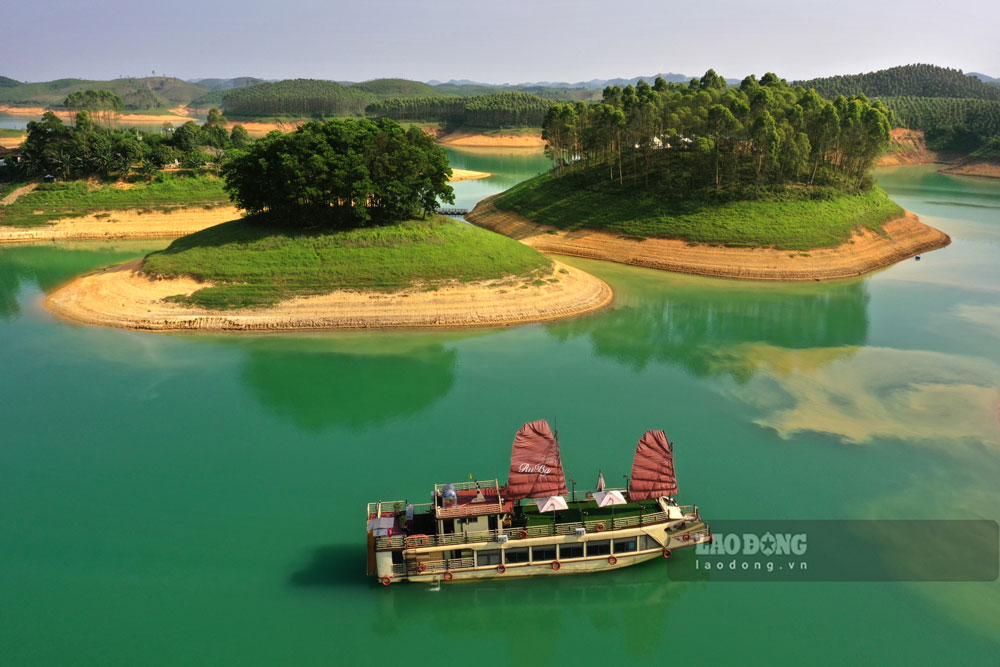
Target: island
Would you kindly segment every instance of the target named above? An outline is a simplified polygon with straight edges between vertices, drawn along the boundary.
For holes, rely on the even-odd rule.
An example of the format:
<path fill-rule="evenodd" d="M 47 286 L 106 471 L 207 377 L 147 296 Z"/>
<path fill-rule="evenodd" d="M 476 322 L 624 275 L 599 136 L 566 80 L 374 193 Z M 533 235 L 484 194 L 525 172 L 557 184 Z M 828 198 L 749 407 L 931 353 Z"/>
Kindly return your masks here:
<path fill-rule="evenodd" d="M 612 290 L 599 278 L 552 260 L 525 244 L 434 213 L 440 201 L 453 201 L 446 155 L 430 136 L 413 126 L 406 131 L 392 119 L 310 122 L 287 134 L 272 133 L 228 160 L 221 169 L 225 189 L 246 216 L 175 240 L 169 247 L 132 262 L 78 278 L 47 296 L 44 304 L 59 317 L 83 323 L 151 331 L 201 330 L 228 331 L 396 327 L 491 326 L 552 320 L 597 310 L 612 301 Z"/>
<path fill-rule="evenodd" d="M 811 89 L 791 85 L 773 74 L 746 77 L 738 87 L 731 87 L 711 69 L 688 84 L 646 83 L 605 89 L 602 102 L 554 105 L 547 111 L 542 130 L 555 168 L 479 204 L 466 218 L 474 224 L 518 239 L 543 251 L 716 277 L 774 280 L 822 280 L 854 277 L 948 244 L 950 238 L 899 207 L 869 178 L 869 169 L 889 143 L 893 113 L 881 103 L 860 95 L 826 100 Z"/>

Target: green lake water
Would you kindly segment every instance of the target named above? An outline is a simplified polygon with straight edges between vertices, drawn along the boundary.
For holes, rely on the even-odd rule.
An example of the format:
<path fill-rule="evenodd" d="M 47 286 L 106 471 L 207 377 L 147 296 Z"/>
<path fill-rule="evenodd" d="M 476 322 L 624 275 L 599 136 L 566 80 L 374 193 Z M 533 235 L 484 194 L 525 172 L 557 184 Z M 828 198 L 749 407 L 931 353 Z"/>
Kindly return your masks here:
<path fill-rule="evenodd" d="M 621 483 L 642 430 L 662 427 L 675 442 L 681 503 L 697 503 L 706 519 L 998 518 L 1000 509 L 1000 183 L 938 175 L 931 166 L 880 170 L 878 180 L 899 203 L 953 236 L 953 245 L 860 280 L 809 284 L 771 284 L 705 279 L 588 261 L 567 260 L 608 280 L 617 298 L 601 313 L 551 324 L 494 330 L 243 336 L 155 335 L 70 325 L 53 319 L 41 306 L 42 295 L 73 276 L 163 247 L 161 242 L 0 247 L 0 665 L 350 664 L 445 664 L 466 659 L 504 664 L 622 663 L 636 661 L 715 663 L 994 663 L 1000 653 L 1000 585 L 993 583 L 671 583 L 664 560 L 605 574 L 443 586 L 400 584 L 385 588 L 364 577 L 365 502 L 380 499 L 425 502 L 434 483 L 505 476 L 513 433 L 527 419 L 558 419 L 564 464 L 579 489 L 591 488 L 600 469 L 611 484 Z M 491 179 L 456 184 L 457 205 L 467 206 L 546 167 L 540 152 L 449 151 L 454 166 L 493 172 Z"/>

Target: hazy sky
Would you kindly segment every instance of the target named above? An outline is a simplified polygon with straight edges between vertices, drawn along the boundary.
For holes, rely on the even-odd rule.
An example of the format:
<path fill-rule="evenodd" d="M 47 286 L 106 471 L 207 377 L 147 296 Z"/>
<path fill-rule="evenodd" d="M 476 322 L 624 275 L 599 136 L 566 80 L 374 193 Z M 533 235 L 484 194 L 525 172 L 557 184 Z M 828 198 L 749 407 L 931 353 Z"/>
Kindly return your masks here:
<path fill-rule="evenodd" d="M 866 71 L 919 61 L 1000 76 L 1000 1 L 951 2 L 919 0 L 757 0 L 688 0 L 684 2 L 560 0 L 465 0 L 361 0 L 215 1 L 172 0 L 163 3 L 103 0 L 13 0 L 0 11 L 0 74 L 23 80 L 37 81 L 63 77 L 104 78 L 166 74 L 183 78 L 249 76 L 268 78 L 306 77 L 345 80 L 398 77 L 421 80 L 463 78 L 496 83 L 548 80 L 573 81 L 668 72 L 699 75 L 711 66 L 728 78 L 773 71 L 789 79 Z"/>

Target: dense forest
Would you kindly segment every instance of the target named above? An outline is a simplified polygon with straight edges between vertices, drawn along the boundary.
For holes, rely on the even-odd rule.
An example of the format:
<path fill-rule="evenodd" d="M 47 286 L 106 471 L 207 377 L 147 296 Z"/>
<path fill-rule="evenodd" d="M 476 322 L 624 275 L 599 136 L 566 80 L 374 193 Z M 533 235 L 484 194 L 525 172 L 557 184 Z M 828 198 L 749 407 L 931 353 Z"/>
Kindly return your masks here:
<path fill-rule="evenodd" d="M 350 84 L 350 87 L 363 91 L 382 98 L 397 97 L 437 96 L 446 94 L 425 83 L 403 79 L 377 79 L 364 82 Z"/>
<path fill-rule="evenodd" d="M 750 75 L 737 87 L 727 88 L 727 82 L 710 69 L 702 78 L 680 85 L 658 79 L 652 87 L 643 81 L 635 86 L 605 88 L 602 103 L 555 105 L 548 110 L 543 123 L 543 136 L 558 173 L 583 172 L 617 185 L 654 192 L 661 197 L 716 199 L 755 197 L 765 190 L 780 190 L 788 186 L 825 185 L 837 190 L 867 188 L 867 170 L 889 143 L 892 114 L 879 101 L 871 102 L 863 96 L 828 101 L 809 89 L 791 85 L 770 72 L 758 80 Z"/>
<path fill-rule="evenodd" d="M 371 116 L 413 121 L 440 122 L 458 125 L 487 128 L 518 127 L 537 127 L 541 125 L 547 111 L 555 102 L 537 96 L 518 92 L 505 92 L 471 97 L 434 97 L 396 98 L 378 101 L 366 106 L 366 113 Z"/>
<path fill-rule="evenodd" d="M 938 150 L 953 150 L 968 153 L 978 153 L 984 156 L 1000 157 L 1000 102 L 977 99 L 919 97 L 887 97 L 882 101 L 895 113 L 896 121 L 902 127 L 924 129 L 929 147 Z"/>
<path fill-rule="evenodd" d="M 801 86 L 814 88 L 822 95 L 865 95 L 878 98 L 895 114 L 895 125 L 925 131 L 929 147 L 936 150 L 954 151 L 988 157 L 1000 156 L 1000 88 L 985 83 L 975 75 L 965 75 L 961 71 L 929 65 L 908 65 L 860 75 L 832 77 L 801 82 Z"/>
<path fill-rule="evenodd" d="M 990 100 L 1000 100 L 1000 88 L 989 86 L 974 76 L 965 74 L 958 70 L 923 64 L 917 64 L 890 68 L 870 73 L 829 77 L 797 82 L 801 87 L 815 89 L 820 95 L 831 98 L 841 95 L 852 95 L 863 94 L 871 98 L 894 96 L 971 98 Z"/>
<path fill-rule="evenodd" d="M 370 93 L 329 81 L 309 79 L 295 79 L 228 90 L 224 98 L 224 108 L 227 113 L 242 115 L 322 115 L 326 116 L 347 115 L 359 115 L 374 98 Z"/>
<path fill-rule="evenodd" d="M 130 129 L 113 129 L 96 124 L 87 110 L 78 111 L 73 124 L 64 124 L 53 112 L 46 112 L 41 120 L 29 122 L 21 159 L 11 168 L 15 176 L 38 177 L 50 174 L 63 179 L 75 179 L 91 177 L 122 178 L 135 172 L 149 177 L 164 167 L 175 163 L 186 168 L 199 169 L 211 161 L 219 162 L 220 150 L 245 148 L 249 143 L 249 136 L 241 125 L 235 125 L 230 133 L 226 128 L 226 119 L 214 108 L 203 126 L 190 121 L 177 128 L 165 127 L 161 133 L 143 133 Z M 214 149 L 215 156 L 207 151 L 206 147 Z"/>
<path fill-rule="evenodd" d="M 433 138 L 416 127 L 405 130 L 392 120 L 343 119 L 308 123 L 287 134 L 273 132 L 253 144 L 248 151 L 238 153 L 222 166 L 226 189 L 238 206 L 251 213 L 273 212 L 298 225 L 307 226 L 320 223 L 352 227 L 405 220 L 423 211 L 436 211 L 439 199 L 454 202 L 453 190 L 447 183 L 451 172 L 444 150 L 436 145 Z"/>

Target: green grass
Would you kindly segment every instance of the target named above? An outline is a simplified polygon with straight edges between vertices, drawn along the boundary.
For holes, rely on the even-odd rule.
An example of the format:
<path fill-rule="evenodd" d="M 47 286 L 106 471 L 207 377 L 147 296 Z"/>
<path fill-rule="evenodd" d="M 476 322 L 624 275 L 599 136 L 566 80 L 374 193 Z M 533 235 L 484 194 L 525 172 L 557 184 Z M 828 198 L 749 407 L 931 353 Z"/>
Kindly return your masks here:
<path fill-rule="evenodd" d="M 817 189 L 789 189 L 768 199 L 715 203 L 688 201 L 665 201 L 631 190 L 605 186 L 596 186 L 579 176 L 569 175 L 559 178 L 549 172 L 524 182 L 505 192 L 495 201 L 498 208 L 518 213 L 536 222 L 568 230 L 595 228 L 633 238 L 674 238 L 696 243 L 741 247 L 774 247 L 780 249 L 801 250 L 838 245 L 848 240 L 856 228 L 863 227 L 882 233 L 882 223 L 903 214 L 903 209 L 889 199 L 884 191 L 876 187 L 856 195 Z"/>
<path fill-rule="evenodd" d="M 290 227 L 267 216 L 254 216 L 225 223 L 174 241 L 167 249 L 150 254 L 144 261 L 143 272 L 156 277 L 188 276 L 217 284 L 171 300 L 212 309 L 226 309 L 271 305 L 288 298 L 326 293 L 338 289 L 397 290 L 419 283 L 426 289 L 445 282 L 517 278 L 515 285 L 550 274 L 552 262 L 537 251 L 512 239 L 440 216 L 389 225 L 342 231 Z"/>
<path fill-rule="evenodd" d="M 23 227 L 43 226 L 61 218 L 78 217 L 99 211 L 128 209 L 163 210 L 193 206 L 213 207 L 229 204 L 229 198 L 223 189 L 221 179 L 206 175 L 186 176 L 162 174 L 149 183 L 138 183 L 128 189 L 120 189 L 111 184 L 95 184 L 87 181 L 61 182 L 40 185 L 36 190 L 20 197 L 12 205 L 0 207 L 0 225 Z"/>
<path fill-rule="evenodd" d="M 22 129 L 0 128 L 0 138 L 15 138 L 22 137 L 26 135 L 26 130 Z"/>

